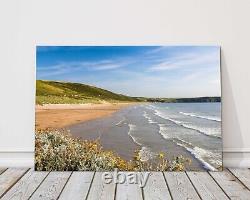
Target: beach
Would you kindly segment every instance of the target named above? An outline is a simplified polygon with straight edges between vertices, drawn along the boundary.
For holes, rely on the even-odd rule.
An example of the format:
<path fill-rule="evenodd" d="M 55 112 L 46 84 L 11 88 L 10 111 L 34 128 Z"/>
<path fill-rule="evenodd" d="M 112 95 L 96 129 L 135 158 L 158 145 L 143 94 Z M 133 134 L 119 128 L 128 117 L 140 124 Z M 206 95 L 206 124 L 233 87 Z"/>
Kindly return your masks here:
<path fill-rule="evenodd" d="M 38 106 L 36 108 L 36 129 L 55 128 L 60 128 L 68 130 L 73 137 L 85 140 L 94 140 L 98 139 L 105 150 L 109 150 L 115 152 L 124 159 L 129 160 L 133 159 L 134 152 L 138 150 L 142 161 L 152 159 L 162 152 L 168 159 L 172 159 L 177 156 L 182 156 L 191 160 L 191 164 L 185 169 L 190 170 L 215 170 L 221 166 L 221 161 L 222 157 L 220 149 L 221 144 L 220 123 L 217 104 L 173 104 L 169 103 L 163 104 L 128 103 L 114 104 L 106 103 L 104 104 L 61 105 L 63 104 Z M 193 114 L 196 110 L 200 112 L 203 110 L 203 114 L 197 115 Z"/>
<path fill-rule="evenodd" d="M 63 127 L 82 122 L 108 116 L 124 107 L 131 105 L 131 103 L 103 103 L 99 104 L 54 104 L 36 105 L 36 116 L 35 123 L 36 129 L 59 128 L 63 128 Z"/>
<path fill-rule="evenodd" d="M 186 167 L 189 170 L 216 170 L 219 165 L 220 167 L 221 155 L 220 150 L 216 151 L 221 144 L 221 138 L 214 136 L 205 135 L 200 131 L 185 127 L 181 124 L 171 121 L 172 119 L 161 115 L 160 117 L 158 112 L 152 107 L 157 106 L 163 106 L 166 104 L 138 104 L 136 105 L 132 105 L 118 111 L 107 117 L 76 124 L 66 127 L 74 137 L 79 138 L 92 140 L 99 139 L 104 149 L 115 151 L 124 159 L 129 160 L 133 158 L 134 152 L 135 150 L 139 150 L 142 161 L 143 160 L 151 159 L 161 152 L 165 154 L 168 159 L 178 156 L 182 156 L 191 160 L 191 165 Z M 172 104 L 175 106 L 181 106 L 181 104 Z M 199 122 L 202 120 L 208 120 L 197 118 Z M 212 122 L 208 121 L 209 126 Z M 175 133 L 179 133 L 179 135 L 174 135 Z M 190 103 L 187 107 L 191 107 Z M 197 146 L 200 144 L 205 146 Z M 183 116 L 187 118 L 185 114 Z M 214 122 L 216 124 L 220 122 Z"/>

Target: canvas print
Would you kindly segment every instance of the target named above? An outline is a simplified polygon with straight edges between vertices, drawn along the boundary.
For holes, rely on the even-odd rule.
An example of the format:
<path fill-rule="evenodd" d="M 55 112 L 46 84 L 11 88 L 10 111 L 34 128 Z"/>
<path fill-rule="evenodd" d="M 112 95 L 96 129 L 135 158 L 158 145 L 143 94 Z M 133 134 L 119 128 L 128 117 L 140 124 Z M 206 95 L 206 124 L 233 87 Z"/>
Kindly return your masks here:
<path fill-rule="evenodd" d="M 54 170 L 65 171 L 69 170 L 102 171 L 112 171 L 116 169 L 123 171 L 177 171 L 192 170 L 196 171 L 209 170 L 216 171 L 222 169 L 221 101 L 220 70 L 220 47 L 216 46 L 36 46 L 36 105 L 35 136 L 35 170 Z"/>

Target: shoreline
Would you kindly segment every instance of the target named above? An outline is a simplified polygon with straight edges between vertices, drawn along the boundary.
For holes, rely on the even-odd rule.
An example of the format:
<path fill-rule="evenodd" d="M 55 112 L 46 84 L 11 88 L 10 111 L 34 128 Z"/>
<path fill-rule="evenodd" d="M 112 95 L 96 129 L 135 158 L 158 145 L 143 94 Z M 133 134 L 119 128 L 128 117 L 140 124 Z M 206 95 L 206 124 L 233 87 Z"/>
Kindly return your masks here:
<path fill-rule="evenodd" d="M 59 129 L 64 128 L 70 131 L 72 137 L 87 140 L 94 140 L 100 138 L 100 142 L 104 149 L 113 151 L 127 161 L 132 159 L 135 150 L 139 150 L 142 155 L 146 153 L 147 155 L 147 148 L 143 145 L 136 143 L 133 139 L 133 137 L 128 134 L 129 130 L 128 122 L 123 119 L 130 112 L 140 103 L 135 102 L 131 103 L 113 103 L 91 104 L 49 104 L 42 106 L 36 105 L 36 129 L 43 128 L 41 129 L 52 128 Z M 164 152 L 168 158 L 172 158 L 174 156 L 181 155 L 192 160 L 191 165 L 186 167 L 189 170 L 206 170 L 203 163 L 190 152 L 184 148 L 179 146 L 172 141 L 166 140 L 161 136 L 161 139 L 156 143 L 159 145 L 153 146 L 154 152 Z M 157 135 L 151 138 L 152 142 Z M 164 146 L 164 148 L 160 147 Z"/>
<path fill-rule="evenodd" d="M 173 141 L 164 139 L 160 134 L 156 134 L 149 137 L 145 135 L 151 141 L 155 144 L 150 149 L 146 146 L 140 142 L 137 143 L 129 133 L 131 130 L 131 128 L 128 121 L 124 119 L 124 116 L 128 116 L 131 113 L 133 117 L 134 107 L 132 106 L 121 110 L 107 117 L 72 125 L 65 128 L 70 131 L 72 137 L 80 139 L 93 140 L 99 139 L 102 146 L 104 150 L 110 150 L 118 154 L 119 156 L 128 161 L 133 159 L 134 154 L 135 150 L 139 151 L 142 158 L 153 153 L 159 153 L 163 152 L 167 157 L 168 159 L 172 159 L 173 157 L 182 155 L 186 158 L 192 159 L 191 165 L 186 167 L 189 170 L 205 170 L 202 164 L 193 154 L 189 152 L 183 147 L 181 147 L 174 143 Z"/>
<path fill-rule="evenodd" d="M 35 105 L 35 129 L 61 128 L 65 128 L 64 127 L 76 124 L 109 116 L 123 108 L 136 104 L 136 102 L 127 103 L 112 103 L 90 104 L 92 103 L 86 104 L 55 104 Z"/>

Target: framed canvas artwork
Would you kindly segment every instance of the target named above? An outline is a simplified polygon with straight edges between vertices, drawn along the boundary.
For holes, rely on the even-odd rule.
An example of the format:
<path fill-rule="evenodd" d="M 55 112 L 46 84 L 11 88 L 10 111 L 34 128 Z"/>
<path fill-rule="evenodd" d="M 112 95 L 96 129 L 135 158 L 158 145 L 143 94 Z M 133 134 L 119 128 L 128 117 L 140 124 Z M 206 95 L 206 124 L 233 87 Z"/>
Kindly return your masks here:
<path fill-rule="evenodd" d="M 35 170 L 50 170 L 66 171 L 71 170 L 96 171 L 112 171 L 116 169 L 123 171 L 178 171 L 191 170 L 196 171 L 209 170 L 216 171 L 222 169 L 221 99 L 220 68 L 220 46 L 36 46 L 36 106 L 35 137 Z"/>

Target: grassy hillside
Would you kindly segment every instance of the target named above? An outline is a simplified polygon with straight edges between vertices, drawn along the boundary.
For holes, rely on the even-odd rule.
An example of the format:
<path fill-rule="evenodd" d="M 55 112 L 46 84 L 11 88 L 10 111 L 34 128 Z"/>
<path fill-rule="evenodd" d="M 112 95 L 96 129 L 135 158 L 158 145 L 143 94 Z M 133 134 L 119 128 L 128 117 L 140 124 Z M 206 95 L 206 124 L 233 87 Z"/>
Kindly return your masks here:
<path fill-rule="evenodd" d="M 92 103 L 100 103 L 104 101 L 111 102 L 126 102 L 137 101 L 137 99 L 123 95 L 118 94 L 99 88 L 92 86 L 87 85 L 78 83 L 60 82 L 54 81 L 50 81 L 36 80 L 36 104 L 69 104 Z"/>

